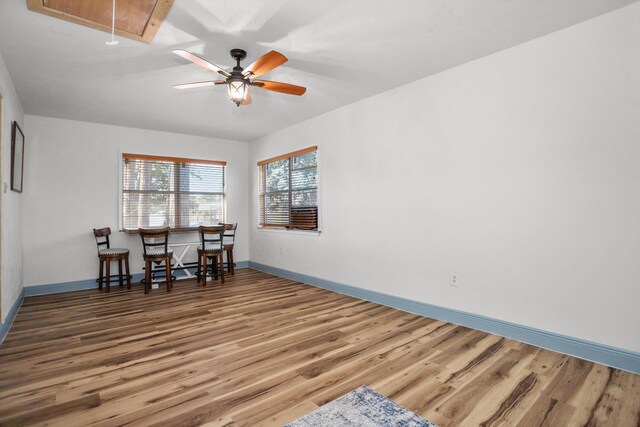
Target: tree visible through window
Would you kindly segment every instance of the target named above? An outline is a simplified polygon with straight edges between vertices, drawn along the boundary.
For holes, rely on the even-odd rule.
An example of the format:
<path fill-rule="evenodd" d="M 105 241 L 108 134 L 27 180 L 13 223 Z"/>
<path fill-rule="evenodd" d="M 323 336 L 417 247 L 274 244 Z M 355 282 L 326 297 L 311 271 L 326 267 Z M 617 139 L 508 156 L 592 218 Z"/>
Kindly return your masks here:
<path fill-rule="evenodd" d="M 133 230 L 146 227 L 170 227 L 174 229 L 194 229 L 201 224 L 216 224 L 225 220 L 225 166 L 227 162 L 162 157 L 130 154 L 123 154 L 122 181 L 122 225 L 125 230 Z"/>
<path fill-rule="evenodd" d="M 267 227 L 279 227 L 318 230 L 317 175 L 317 147 L 311 147 L 306 149 L 258 162 L 260 185 L 260 226 Z"/>

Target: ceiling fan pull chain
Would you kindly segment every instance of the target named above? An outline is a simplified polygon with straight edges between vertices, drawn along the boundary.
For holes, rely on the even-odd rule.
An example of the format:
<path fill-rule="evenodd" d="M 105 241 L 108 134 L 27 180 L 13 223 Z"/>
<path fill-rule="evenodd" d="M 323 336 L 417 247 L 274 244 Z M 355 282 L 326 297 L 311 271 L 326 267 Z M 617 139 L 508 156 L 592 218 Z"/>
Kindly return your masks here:
<path fill-rule="evenodd" d="M 120 42 L 117 40 L 115 40 L 115 6 L 116 0 L 112 0 L 112 25 L 111 40 L 106 42 L 107 45 L 113 46 L 118 44 Z"/>

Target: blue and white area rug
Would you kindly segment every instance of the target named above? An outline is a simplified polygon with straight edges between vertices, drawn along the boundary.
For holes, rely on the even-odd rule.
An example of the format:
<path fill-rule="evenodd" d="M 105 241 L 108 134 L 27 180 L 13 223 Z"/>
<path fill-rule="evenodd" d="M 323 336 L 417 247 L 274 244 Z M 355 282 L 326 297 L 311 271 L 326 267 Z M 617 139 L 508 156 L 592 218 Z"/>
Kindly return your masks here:
<path fill-rule="evenodd" d="M 437 427 L 436 425 L 427 421 L 382 395 L 365 386 L 362 386 L 335 400 L 326 404 L 284 427 L 396 427 Z"/>

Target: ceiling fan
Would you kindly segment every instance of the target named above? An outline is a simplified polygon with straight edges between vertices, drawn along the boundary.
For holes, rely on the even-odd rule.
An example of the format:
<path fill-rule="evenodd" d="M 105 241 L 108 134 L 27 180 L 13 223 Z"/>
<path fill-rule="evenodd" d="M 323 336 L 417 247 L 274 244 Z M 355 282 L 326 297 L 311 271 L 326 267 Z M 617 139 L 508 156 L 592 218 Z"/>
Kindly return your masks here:
<path fill-rule="evenodd" d="M 222 75 L 226 79 L 215 80 L 174 85 L 173 88 L 184 89 L 219 85 L 226 84 L 230 98 L 238 106 L 251 104 L 252 100 L 249 91 L 250 86 L 272 91 L 299 96 L 305 94 L 305 87 L 285 83 L 256 79 L 256 78 L 285 63 L 288 58 L 276 51 L 271 51 L 256 60 L 250 65 L 243 69 L 239 63 L 246 58 L 247 52 L 241 49 L 231 49 L 230 54 L 237 61 L 237 65 L 229 72 L 195 54 L 177 48 L 174 53 L 196 64 Z"/>

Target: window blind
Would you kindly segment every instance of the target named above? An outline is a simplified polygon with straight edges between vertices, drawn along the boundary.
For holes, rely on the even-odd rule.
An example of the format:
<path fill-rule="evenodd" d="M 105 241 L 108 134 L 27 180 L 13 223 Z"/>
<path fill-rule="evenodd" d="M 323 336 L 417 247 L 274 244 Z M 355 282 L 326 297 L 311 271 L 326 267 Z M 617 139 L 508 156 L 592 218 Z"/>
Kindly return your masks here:
<path fill-rule="evenodd" d="M 122 225 L 125 230 L 135 230 L 142 227 L 168 227 L 179 230 L 194 229 L 201 224 L 215 224 L 225 221 L 225 174 L 226 162 L 129 154 L 122 154 Z"/>
<path fill-rule="evenodd" d="M 260 207 L 260 227 L 276 227 L 296 229 L 318 230 L 318 213 L 317 192 L 318 188 L 317 175 L 317 148 L 316 146 L 258 162 L 260 187 L 259 201 Z"/>

